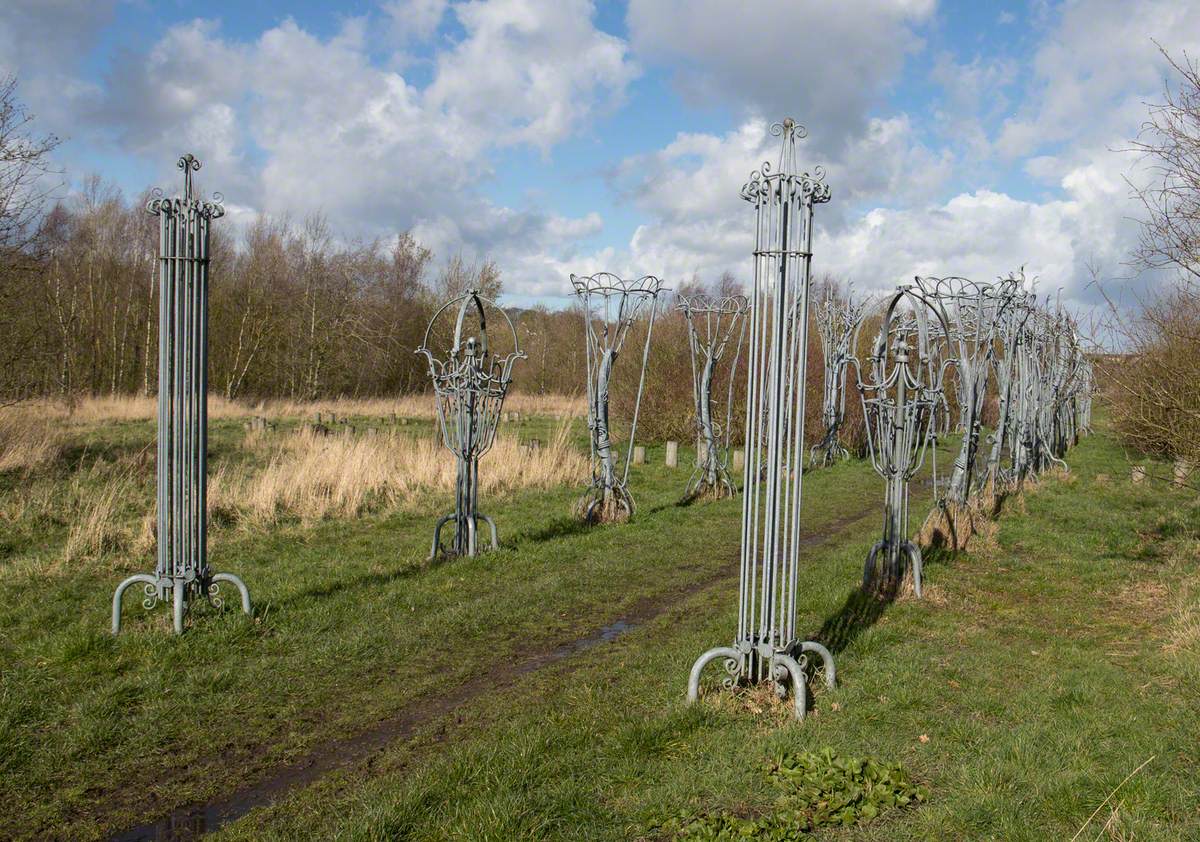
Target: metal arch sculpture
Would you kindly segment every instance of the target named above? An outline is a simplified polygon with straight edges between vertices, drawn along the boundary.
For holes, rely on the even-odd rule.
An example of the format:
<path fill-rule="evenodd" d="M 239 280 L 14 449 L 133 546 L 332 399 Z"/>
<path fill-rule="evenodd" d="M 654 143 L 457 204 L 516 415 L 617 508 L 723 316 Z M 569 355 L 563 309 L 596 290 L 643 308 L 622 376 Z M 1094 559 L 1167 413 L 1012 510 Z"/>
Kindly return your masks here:
<path fill-rule="evenodd" d="M 819 442 L 810 448 L 809 466 L 816 466 L 820 457 L 820 466 L 828 466 L 839 458 L 846 459 L 851 455 L 841 443 L 840 434 L 845 415 L 846 395 L 846 372 L 851 352 L 851 345 L 866 314 L 868 301 L 855 302 L 850 294 L 844 301 L 836 299 L 830 286 L 827 297 L 817 309 L 815 320 L 823 354 L 824 380 L 822 415 L 824 431 Z"/>
<path fill-rule="evenodd" d="M 515 326 L 503 309 L 479 295 L 477 289 L 447 301 L 435 313 L 428 326 L 421 346 L 415 353 L 426 355 L 436 397 L 438 422 L 443 445 L 454 453 L 457 460 L 455 510 L 440 518 L 435 527 L 430 556 L 435 559 L 441 547 L 441 529 L 448 521 L 454 521 L 454 535 L 449 554 L 474 557 L 479 553 L 478 534 L 480 520 L 489 525 L 493 551 L 498 545 L 496 525 L 490 517 L 478 511 L 479 460 L 493 445 L 514 362 L 526 356 L 520 349 Z M 489 349 L 485 306 L 500 312 L 512 333 L 513 351 L 501 357 Z M 452 343 L 444 359 L 438 359 L 430 348 L 430 338 L 438 319 L 456 305 L 457 310 Z M 478 336 L 463 336 L 469 311 L 478 317 Z"/>
<path fill-rule="evenodd" d="M 831 197 L 821 169 L 811 174 L 796 170 L 795 143 L 807 133 L 790 119 L 771 127 L 772 134 L 783 139 L 778 168 L 766 163 L 744 184 L 740 195 L 755 207 L 756 219 L 754 283 L 750 305 L 749 349 L 738 629 L 733 645 L 709 649 L 696 660 L 689 675 L 688 700 L 696 701 L 703 669 L 712 661 L 724 661 L 726 688 L 740 682 L 771 682 L 781 698 L 792 691 L 796 718 L 803 718 L 806 710 L 808 656 L 815 654 L 821 658 L 828 687 L 836 683 L 835 665 L 831 653 L 819 643 L 798 640 L 796 628 L 802 472 L 804 459 L 803 434 L 811 275 L 813 208 Z"/>
<path fill-rule="evenodd" d="M 120 633 L 123 592 L 136 583 L 144 584 L 144 607 L 151 610 L 160 600 L 173 599 L 173 631 L 182 634 L 185 614 L 194 598 L 205 597 L 218 608 L 223 604 L 218 585 L 225 581 L 238 589 L 244 613 L 252 613 L 248 588 L 235 574 L 213 573 L 207 560 L 207 465 L 208 277 L 210 224 L 225 214 L 220 193 L 207 202 L 194 195 L 192 174 L 202 166 L 192 154 L 185 154 L 176 164 L 184 173 L 184 196 L 167 199 L 156 189 L 146 211 L 160 218 L 159 272 L 159 348 L 156 482 L 157 488 L 157 558 L 155 574 L 137 574 L 122 581 L 113 595 L 112 634 Z"/>
<path fill-rule="evenodd" d="M 1022 273 L 1014 273 L 1004 280 L 1010 299 L 1007 307 L 996 323 L 997 351 L 993 361 L 993 372 L 996 383 L 999 415 L 997 425 L 989 440 L 990 446 L 983 482 L 994 493 L 1010 484 L 1015 479 L 1010 468 L 1002 465 L 1002 456 L 1006 449 L 1010 456 L 1016 452 L 1019 409 L 1021 397 L 1018 362 L 1022 354 L 1021 347 L 1027 336 L 1025 326 L 1034 309 L 1031 296 L 1025 288 L 1025 280 Z"/>
<path fill-rule="evenodd" d="M 883 536 L 871 549 L 864 566 L 863 588 L 881 584 L 894 588 L 902 580 L 907 557 L 917 598 L 922 597 L 922 557 L 919 547 L 908 538 L 909 482 L 922 465 L 931 442 L 936 447 L 936 418 L 942 398 L 944 375 L 954 359 L 938 357 L 937 338 L 951 336 L 948 319 L 939 301 L 914 285 L 902 285 L 886 304 L 865 380 L 862 366 L 853 359 L 873 468 L 886 481 Z"/>
<path fill-rule="evenodd" d="M 942 278 L 917 277 L 916 283 L 926 297 L 938 301 L 948 319 L 948 350 L 955 363 L 958 404 L 958 428 L 962 433 L 962 440 L 947 484 L 946 501 L 960 507 L 967 504 L 978 482 L 976 470 L 984 404 L 997 350 L 997 329 L 1014 299 L 1014 282 L 1004 281 L 997 285 L 976 282 L 962 277 L 951 276 Z"/>
<path fill-rule="evenodd" d="M 588 419 L 592 467 L 592 484 L 577 505 L 577 512 L 586 522 L 595 523 L 625 520 L 633 516 L 636 506 L 628 487 L 628 477 L 657 306 L 657 296 L 662 290 L 662 283 L 657 277 L 645 276 L 636 280 L 624 280 L 613 274 L 601 272 L 588 277 L 571 275 L 572 285 L 582 304 L 585 326 L 588 402 Z M 609 401 L 615 363 L 623 348 L 633 324 L 644 315 L 647 323 L 633 415 L 624 454 L 614 444 L 609 412 Z M 618 458 L 624 458 L 623 470 L 618 467 Z"/>
<path fill-rule="evenodd" d="M 715 299 L 702 296 L 679 297 L 677 308 L 684 313 L 688 329 L 698 447 L 695 468 L 685 489 L 685 496 L 689 498 L 707 495 L 718 497 L 733 497 L 735 490 L 728 470 L 730 437 L 736 380 L 745 334 L 745 316 L 749 302 L 743 294 Z M 713 416 L 713 383 L 717 370 L 733 342 L 732 362 L 729 368 L 724 423 L 719 423 Z"/>

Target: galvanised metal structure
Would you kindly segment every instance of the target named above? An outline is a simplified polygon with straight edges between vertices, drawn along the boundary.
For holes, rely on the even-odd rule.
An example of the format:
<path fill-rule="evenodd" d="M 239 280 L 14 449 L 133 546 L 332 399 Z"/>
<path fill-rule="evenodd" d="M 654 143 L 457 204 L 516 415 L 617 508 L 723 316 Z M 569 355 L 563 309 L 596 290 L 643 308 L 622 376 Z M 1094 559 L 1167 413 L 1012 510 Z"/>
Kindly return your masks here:
<path fill-rule="evenodd" d="M 958 411 L 958 425 L 962 438 L 946 490 L 946 500 L 959 507 L 967 503 L 976 486 L 976 465 L 984 404 L 988 391 L 988 383 L 997 351 L 997 328 L 1014 299 L 1014 283 L 1007 280 L 995 285 L 975 282 L 961 277 L 917 277 L 915 283 L 926 297 L 939 303 L 948 319 L 950 353 L 955 363 Z"/>
<path fill-rule="evenodd" d="M 903 577 L 906 558 L 910 564 L 916 596 L 922 597 L 922 557 L 919 547 L 908 538 L 909 482 L 922 465 L 930 446 L 936 447 L 935 424 L 941 402 L 945 373 L 954 360 L 939 353 L 939 341 L 952 335 L 942 304 L 916 284 L 901 286 L 887 303 L 871 357 L 864 366 L 853 360 L 873 467 L 886 482 L 883 536 L 872 548 L 864 566 L 864 587 L 896 587 Z"/>
<path fill-rule="evenodd" d="M 693 391 L 698 443 L 696 465 L 684 493 L 689 497 L 708 495 L 719 497 L 734 496 L 735 490 L 728 471 L 729 445 L 736 381 L 745 334 L 745 316 L 749 303 L 745 296 L 735 295 L 717 299 L 701 296 L 679 297 L 676 307 L 683 312 L 687 323 L 693 376 Z M 712 390 L 715 376 L 732 343 L 731 363 L 726 374 L 727 390 L 723 423 L 714 418 Z"/>
<path fill-rule="evenodd" d="M 983 481 L 993 492 L 1005 488 L 1015 479 L 1010 468 L 1002 463 L 1002 454 L 1007 451 L 1011 456 L 1016 450 L 1018 406 L 1021 389 L 1018 383 L 1018 369 L 1017 362 L 1021 355 L 1021 346 L 1026 338 L 1025 324 L 1033 312 L 1032 299 L 1025 287 L 1024 274 L 1013 274 L 1006 279 L 1009 301 L 1000 317 L 995 321 L 996 351 L 993 362 L 993 369 L 998 399 L 998 423 L 990 438 L 990 448 Z"/>
<path fill-rule="evenodd" d="M 796 630 L 804 442 L 803 438 L 814 205 L 829 201 L 830 190 L 819 167 L 813 174 L 797 171 L 795 143 L 807 133 L 790 119 L 771 127 L 772 134 L 783 139 L 778 168 L 766 163 L 744 185 L 740 195 L 756 208 L 754 283 L 750 310 L 740 584 L 738 629 L 733 645 L 713 648 L 699 656 L 689 675 L 688 699 L 697 700 L 702 672 L 711 661 L 723 660 L 727 688 L 741 682 L 771 682 L 781 698 L 791 689 L 797 719 L 806 714 L 808 657 L 813 653 L 821 658 L 828 687 L 836 681 L 834 658 L 822 644 L 800 640 Z"/>
<path fill-rule="evenodd" d="M 657 306 L 657 296 L 662 290 L 662 283 L 657 277 L 645 276 L 636 280 L 626 280 L 604 272 L 587 277 L 571 275 L 572 285 L 581 302 L 584 316 L 587 366 L 588 414 L 592 463 L 592 484 L 577 506 L 580 517 L 592 523 L 626 520 L 635 513 L 635 502 L 628 488 L 628 477 Z M 633 326 L 638 320 L 644 320 L 645 326 L 640 372 L 632 418 L 623 455 L 613 439 L 609 409 L 614 367 Z M 618 458 L 624 459 L 623 469 L 618 466 Z"/>
<path fill-rule="evenodd" d="M 454 521 L 454 535 L 448 554 L 474 557 L 479 551 L 478 533 L 480 520 L 489 525 L 492 550 L 498 546 L 496 525 L 492 519 L 478 510 L 479 461 L 493 446 L 514 362 L 526 356 L 520 350 L 515 327 L 505 311 L 479 295 L 477 290 L 470 290 L 442 305 L 431 320 L 418 353 L 426 355 L 436 397 L 439 428 L 443 445 L 455 454 L 457 462 L 455 509 L 437 521 L 429 558 L 435 558 L 441 546 L 441 529 L 448 521 Z M 505 320 L 512 335 L 512 351 L 506 354 L 496 354 L 488 347 L 487 310 L 498 310 Z M 450 311 L 456 314 L 450 347 L 442 360 L 429 347 L 440 316 Z"/>
<path fill-rule="evenodd" d="M 1058 306 L 1053 311 L 1039 304 L 1037 296 L 1025 288 L 1023 276 L 1017 274 L 1006 280 L 1013 303 L 998 322 L 998 353 L 995 368 L 999 398 L 1000 418 L 992 440 L 984 479 L 997 489 L 1017 488 L 1025 478 L 1054 465 L 1068 469 L 1063 456 L 1089 422 L 1092 381 L 1091 365 L 1084 354 L 1075 321 Z"/>
<path fill-rule="evenodd" d="M 836 298 L 831 285 L 824 300 L 816 310 L 815 320 L 823 354 L 824 370 L 824 384 L 822 410 L 824 430 L 820 441 L 810 449 L 810 465 L 818 465 L 818 457 L 822 466 L 828 466 L 839 458 L 849 458 L 849 453 L 839 440 L 840 432 L 845 416 L 846 394 L 846 371 L 852 351 L 851 347 L 867 310 L 866 300 L 855 302 L 850 293 L 844 300 Z"/>
<path fill-rule="evenodd" d="M 238 589 L 244 613 L 252 613 L 248 589 L 236 575 L 211 572 L 206 553 L 206 490 L 208 319 L 208 276 L 210 223 L 225 214 L 219 193 L 207 202 L 194 195 L 192 175 L 202 165 L 189 153 L 177 161 L 184 175 L 184 196 L 167 199 L 157 189 L 146 210 L 160 219 L 159 276 L 159 349 L 157 443 L 157 561 L 155 573 L 130 576 L 118 586 L 113 596 L 112 633 L 119 633 L 123 593 L 136 582 L 144 585 L 143 607 L 150 609 L 169 596 L 173 601 L 174 632 L 182 633 L 185 613 L 193 600 L 202 596 L 219 608 L 222 603 L 218 584 L 226 581 Z"/>

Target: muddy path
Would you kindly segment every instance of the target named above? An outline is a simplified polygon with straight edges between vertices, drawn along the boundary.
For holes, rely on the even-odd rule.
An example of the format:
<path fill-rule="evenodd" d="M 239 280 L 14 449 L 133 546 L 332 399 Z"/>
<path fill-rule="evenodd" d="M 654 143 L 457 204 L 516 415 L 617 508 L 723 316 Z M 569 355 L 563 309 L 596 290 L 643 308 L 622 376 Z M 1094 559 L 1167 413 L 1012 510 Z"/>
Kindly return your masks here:
<path fill-rule="evenodd" d="M 719 585 L 729 586 L 739 573 L 739 561 L 735 557 L 699 579 L 641 598 L 607 625 L 592 629 L 573 640 L 531 651 L 523 660 L 500 665 L 440 694 L 423 696 L 353 736 L 326 741 L 296 761 L 267 770 L 258 780 L 222 797 L 178 807 L 151 820 L 109 836 L 111 842 L 184 842 L 211 833 L 260 806 L 270 805 L 294 789 L 306 786 L 330 773 L 369 764 L 371 758 L 391 745 L 411 739 L 424 725 L 452 714 L 459 708 L 479 698 L 516 685 L 525 676 L 608 643 L 658 618 L 687 598 Z M 820 546 L 846 536 L 847 529 L 876 516 L 879 506 L 872 498 L 857 505 L 855 510 L 816 527 L 816 531 L 800 537 L 800 545 L 806 547 Z"/>

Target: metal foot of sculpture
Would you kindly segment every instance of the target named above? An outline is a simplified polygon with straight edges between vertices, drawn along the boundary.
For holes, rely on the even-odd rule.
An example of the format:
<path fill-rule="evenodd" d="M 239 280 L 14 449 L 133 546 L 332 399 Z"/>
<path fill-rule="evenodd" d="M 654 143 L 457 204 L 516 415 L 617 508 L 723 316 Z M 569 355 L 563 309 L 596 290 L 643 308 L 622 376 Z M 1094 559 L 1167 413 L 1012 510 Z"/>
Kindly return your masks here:
<path fill-rule="evenodd" d="M 489 525 L 492 551 L 498 549 L 498 535 L 496 525 L 490 517 L 481 513 L 476 513 L 473 522 L 467 524 L 468 536 L 468 550 L 466 555 L 472 556 L 477 555 L 477 537 L 479 529 L 479 521 L 483 521 Z M 456 513 L 450 513 L 440 519 L 436 525 L 429 560 L 434 560 L 441 549 L 441 529 L 448 522 L 456 519 Z"/>
<path fill-rule="evenodd" d="M 776 695 L 784 699 L 791 690 L 796 719 L 804 719 L 807 709 L 809 652 L 821 658 L 821 670 L 824 674 L 826 689 L 836 689 L 836 669 L 833 657 L 827 648 L 817 642 L 805 641 L 793 646 L 791 652 L 773 651 L 764 653 L 753 649 L 745 650 L 733 647 L 716 647 L 704 653 L 696 660 L 689 675 L 687 699 L 690 704 L 699 699 L 701 677 L 708 664 L 723 658 L 727 675 L 722 682 L 723 687 L 730 689 L 749 679 L 755 671 L 754 660 L 764 660 L 766 665 L 765 676 L 774 683 Z"/>
<path fill-rule="evenodd" d="M 181 579 L 160 581 L 150 574 L 136 574 L 121 582 L 113 595 L 111 632 L 115 635 L 120 633 L 122 622 L 122 605 L 124 594 L 132 585 L 140 583 L 144 585 L 143 607 L 149 611 L 169 595 L 172 603 L 173 627 L 176 634 L 182 634 L 184 630 L 184 620 L 190 608 L 191 602 L 198 596 L 203 596 L 217 609 L 223 608 L 223 601 L 218 594 L 218 583 L 227 582 L 235 586 L 239 593 L 242 613 L 252 617 L 253 611 L 248 588 L 240 578 L 232 574 L 219 573 L 210 575 L 206 585 L 198 580 L 187 582 Z"/>
<path fill-rule="evenodd" d="M 869 553 L 864 566 L 863 583 L 863 590 L 894 592 L 902 582 L 906 574 L 911 573 L 914 593 L 917 598 L 923 598 L 922 585 L 922 552 L 916 544 L 906 540 L 894 548 L 884 541 L 876 542 Z"/>

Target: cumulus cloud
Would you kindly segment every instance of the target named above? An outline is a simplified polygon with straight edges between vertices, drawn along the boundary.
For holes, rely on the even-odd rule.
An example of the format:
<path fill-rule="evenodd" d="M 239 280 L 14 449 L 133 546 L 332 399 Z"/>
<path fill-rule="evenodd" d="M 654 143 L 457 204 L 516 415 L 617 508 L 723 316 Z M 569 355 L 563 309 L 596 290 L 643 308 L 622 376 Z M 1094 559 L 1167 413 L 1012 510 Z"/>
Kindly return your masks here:
<path fill-rule="evenodd" d="M 934 12 L 936 0 L 863 0 L 822 5 L 764 0 L 730 3 L 723 0 L 630 0 L 626 19 L 635 51 L 647 61 L 666 61 L 674 68 L 677 87 L 691 100 L 702 103 L 712 99 L 776 119 L 790 116 L 807 125 L 823 127 L 821 136 L 813 139 L 816 150 L 828 153 L 865 129 L 870 111 L 899 74 L 906 56 L 923 45 L 918 29 Z"/>
<path fill-rule="evenodd" d="M 154 162 L 165 179 L 181 151 L 195 152 L 205 164 L 203 184 L 223 191 L 245 219 L 253 210 L 302 216 L 321 212 L 347 235 L 373 237 L 415 227 L 444 256 L 454 252 L 503 259 L 510 288 L 529 295 L 548 288 L 540 273 L 557 260 L 573 257 L 578 240 L 593 236 L 603 224 L 596 213 L 573 219 L 548 211 L 502 207 L 480 196 L 480 186 L 490 175 L 495 149 L 526 144 L 542 151 L 585 129 L 594 116 L 619 102 L 637 70 L 621 40 L 598 30 L 593 23 L 594 7 L 586 0 L 544 3 L 521 0 L 458 3 L 452 10 L 463 30 L 460 39 L 435 55 L 431 80 L 419 87 L 395 69 L 402 60 L 383 67 L 373 57 L 374 20 L 350 17 L 330 36 L 317 36 L 289 18 L 249 42 L 225 36 L 218 22 L 198 19 L 172 26 L 148 49 L 117 52 L 101 85 L 91 86 L 71 107 L 73 120 L 89 142 Z M 404 41 L 431 38 L 448 11 L 446 0 L 403 0 L 384 5 L 383 17 Z M 29 19 L 53 22 L 66 11 L 33 4 L 0 12 L 0 44 L 18 44 Z M 68 49 L 104 23 L 98 16 L 89 25 L 53 34 Z"/>
<path fill-rule="evenodd" d="M 471 125 L 473 130 L 503 143 L 526 143 L 545 150 L 579 130 L 594 112 L 617 105 L 637 71 L 628 58 L 624 41 L 597 29 L 591 21 L 595 10 L 589 0 L 556 0 L 553 4 L 531 0 L 478 0 L 454 6 L 454 12 L 467 35 L 451 50 L 438 56 L 436 76 L 425 94 L 431 103 Z"/>

